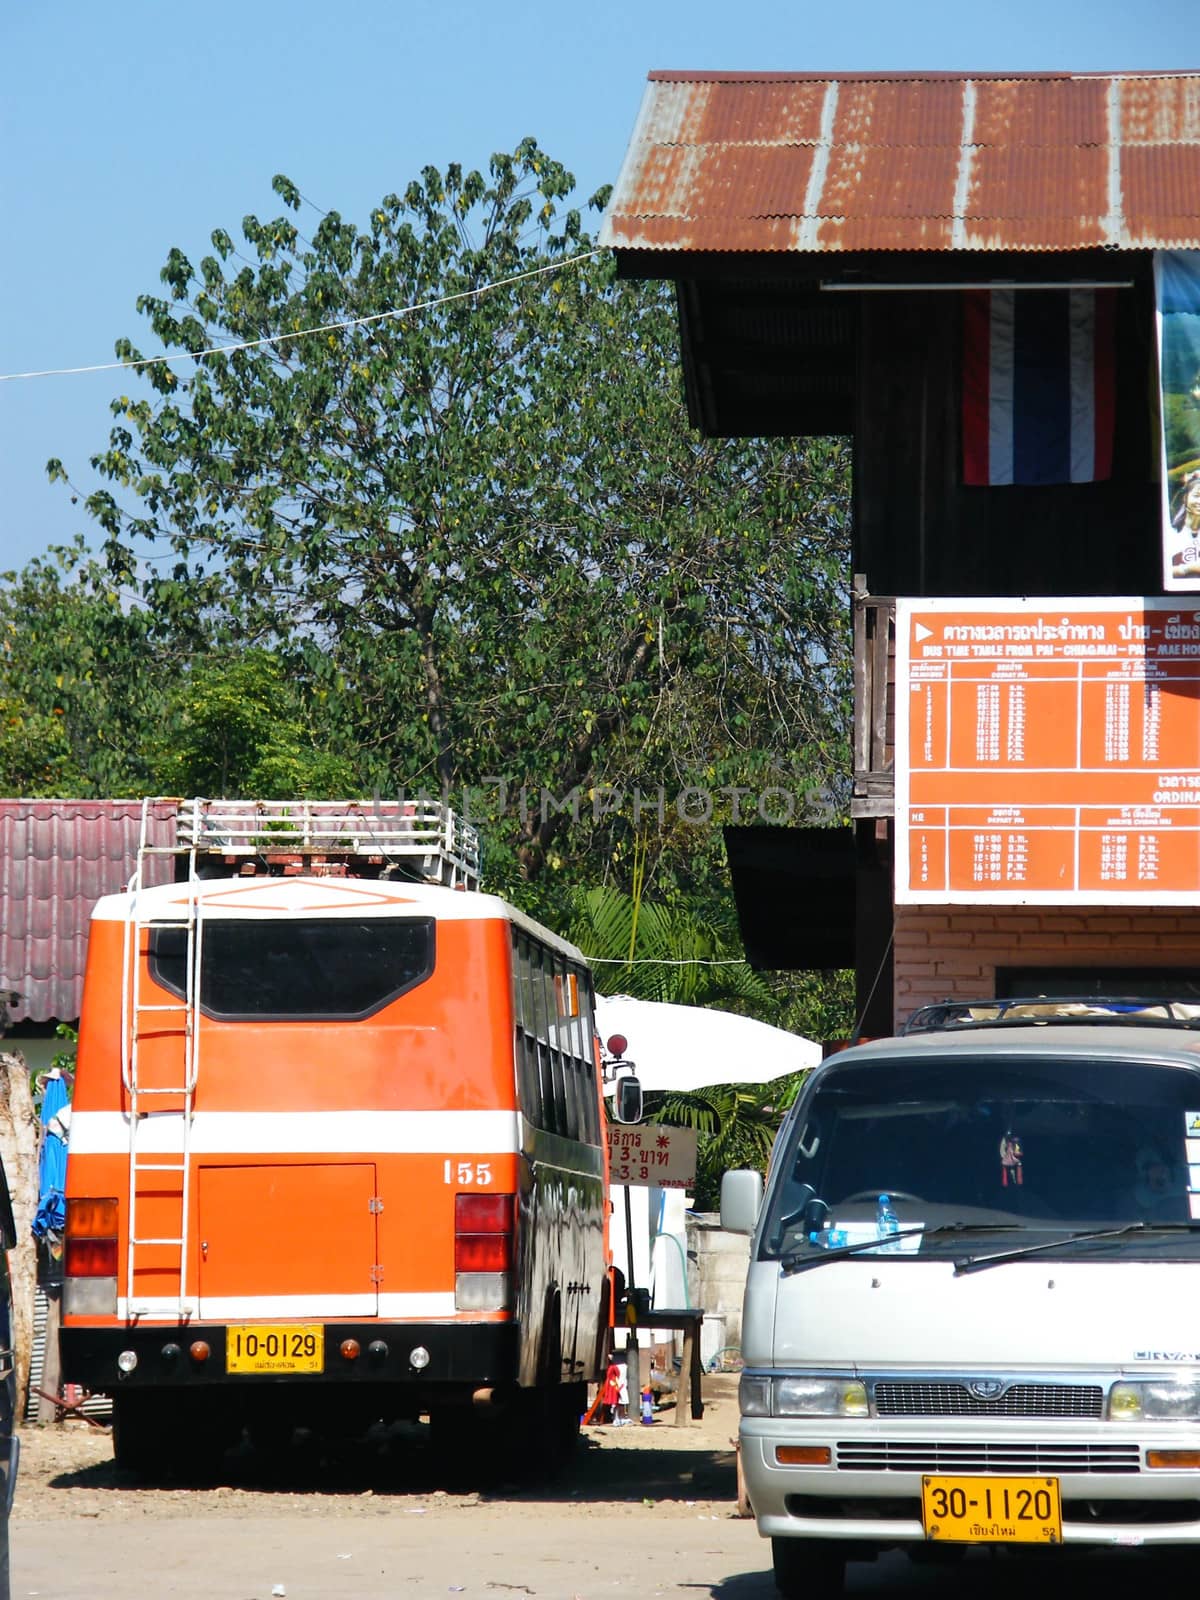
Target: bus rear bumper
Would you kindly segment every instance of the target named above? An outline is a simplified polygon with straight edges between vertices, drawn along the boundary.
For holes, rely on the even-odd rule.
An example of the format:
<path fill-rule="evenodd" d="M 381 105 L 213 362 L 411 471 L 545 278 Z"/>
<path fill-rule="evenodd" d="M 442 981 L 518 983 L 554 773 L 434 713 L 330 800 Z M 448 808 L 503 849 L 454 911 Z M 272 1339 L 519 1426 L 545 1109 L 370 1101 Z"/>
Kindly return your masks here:
<path fill-rule="evenodd" d="M 63 1381 L 96 1393 L 215 1388 L 233 1389 L 287 1383 L 317 1387 L 352 1384 L 403 1385 L 434 1398 L 465 1394 L 476 1388 L 499 1388 L 515 1382 L 519 1329 L 515 1323 L 392 1323 L 347 1321 L 324 1323 L 324 1358 L 319 1370 L 227 1370 L 228 1326 L 202 1323 L 132 1327 L 64 1327 L 59 1331 Z"/>

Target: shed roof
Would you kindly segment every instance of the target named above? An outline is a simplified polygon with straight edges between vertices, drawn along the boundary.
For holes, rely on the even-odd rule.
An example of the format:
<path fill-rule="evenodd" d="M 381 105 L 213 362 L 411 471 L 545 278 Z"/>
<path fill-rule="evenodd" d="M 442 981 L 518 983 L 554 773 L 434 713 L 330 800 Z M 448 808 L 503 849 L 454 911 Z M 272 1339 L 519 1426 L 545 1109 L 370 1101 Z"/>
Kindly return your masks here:
<path fill-rule="evenodd" d="M 1061 251 L 1200 247 L 1200 71 L 1108 74 L 780 73 L 653 72 L 599 240 L 618 251 L 788 252 L 905 251 Z"/>
<path fill-rule="evenodd" d="M 18 993 L 21 999 L 8 1009 L 12 1022 L 70 1021 L 79 1016 L 89 921 L 93 907 L 102 896 L 124 888 L 134 869 L 141 824 L 142 801 L 0 799 L 0 988 Z M 174 843 L 174 808 L 160 806 L 151 819 L 151 843 Z M 157 858 L 155 877 L 170 873 L 164 858 Z"/>

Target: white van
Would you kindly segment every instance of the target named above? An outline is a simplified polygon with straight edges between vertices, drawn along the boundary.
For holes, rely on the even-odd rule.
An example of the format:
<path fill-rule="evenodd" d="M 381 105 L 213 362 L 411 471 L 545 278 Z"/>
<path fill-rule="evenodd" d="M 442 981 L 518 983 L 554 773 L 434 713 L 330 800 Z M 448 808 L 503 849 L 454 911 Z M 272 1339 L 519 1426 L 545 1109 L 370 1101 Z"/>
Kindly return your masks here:
<path fill-rule="evenodd" d="M 904 1036 L 844 1050 L 814 1071 L 779 1134 L 764 1197 L 757 1173 L 726 1173 L 722 1194 L 722 1225 L 753 1235 L 743 1316 L 740 1445 L 744 1481 L 761 1534 L 771 1538 L 777 1587 L 787 1597 L 840 1593 L 846 1563 L 901 1546 L 918 1559 L 951 1560 L 972 1545 L 1200 1546 L 1200 1015 L 1168 1002 L 984 1002 L 918 1014 Z"/>

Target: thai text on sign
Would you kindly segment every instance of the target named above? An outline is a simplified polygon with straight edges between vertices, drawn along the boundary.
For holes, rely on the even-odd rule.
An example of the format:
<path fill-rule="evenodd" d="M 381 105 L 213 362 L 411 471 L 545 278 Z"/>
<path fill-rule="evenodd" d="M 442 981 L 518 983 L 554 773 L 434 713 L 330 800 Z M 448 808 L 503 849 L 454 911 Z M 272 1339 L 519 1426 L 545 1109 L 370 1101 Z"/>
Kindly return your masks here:
<path fill-rule="evenodd" d="M 697 1135 L 695 1130 L 658 1124 L 631 1126 L 612 1123 L 607 1126 L 611 1182 L 630 1186 L 656 1185 L 667 1188 L 688 1188 L 695 1182 Z"/>
<path fill-rule="evenodd" d="M 1062 599 L 898 600 L 896 691 L 896 900 L 908 903 L 1193 903 L 1200 876 L 1200 611 L 1168 598 Z"/>

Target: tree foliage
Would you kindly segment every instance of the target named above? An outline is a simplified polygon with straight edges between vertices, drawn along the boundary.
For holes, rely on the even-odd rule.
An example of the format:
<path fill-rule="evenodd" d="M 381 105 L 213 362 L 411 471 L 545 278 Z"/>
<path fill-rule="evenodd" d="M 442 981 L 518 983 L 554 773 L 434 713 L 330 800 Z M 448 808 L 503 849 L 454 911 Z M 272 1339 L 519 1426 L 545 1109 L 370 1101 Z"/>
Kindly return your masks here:
<path fill-rule="evenodd" d="M 704 440 L 691 431 L 680 400 L 674 315 L 664 287 L 619 282 L 586 233 L 569 174 L 529 140 L 480 171 L 429 168 L 357 227 L 334 212 L 316 215 L 287 178 L 274 181 L 285 212 L 267 223 L 247 216 L 239 243 L 221 227 L 198 264 L 173 249 L 163 271 L 163 292 L 138 301 L 154 335 L 173 353 L 228 347 L 195 360 L 143 368 L 151 392 L 116 399 L 109 446 L 95 461 L 110 485 L 88 499 L 118 565 L 141 540 L 172 551 L 175 564 L 146 583 L 146 599 L 160 628 L 203 611 L 229 640 L 268 645 L 319 703 L 330 744 L 354 752 L 361 786 L 480 795 L 492 881 L 503 888 L 559 868 L 567 880 L 628 879 L 630 852 L 648 841 L 666 882 L 680 882 L 716 850 L 712 834 L 684 824 L 673 809 L 680 788 L 776 787 L 805 807 L 836 808 L 844 791 L 848 650 L 844 447 L 836 442 Z M 596 797 L 659 791 L 667 797 L 646 827 Z"/>
<path fill-rule="evenodd" d="M 718 1211 L 721 1178 L 726 1170 L 751 1168 L 765 1173 L 781 1122 L 800 1091 L 805 1075 L 799 1072 L 765 1085 L 718 1085 L 690 1092 L 646 1096 L 647 1120 L 696 1129 L 698 1133 L 696 1182 L 692 1193 L 696 1210 Z"/>
<path fill-rule="evenodd" d="M 151 752 L 156 788 L 161 793 L 263 799 L 340 796 L 354 793 L 357 781 L 352 761 L 317 746 L 299 697 L 277 658 L 260 648 L 197 659 L 168 701 L 166 722 L 153 741 Z"/>
<path fill-rule="evenodd" d="M 849 973 L 758 974 L 736 958 L 737 941 L 710 909 L 679 903 L 669 906 L 601 885 L 576 892 L 566 932 L 595 966 L 600 993 L 623 993 L 638 999 L 732 1010 L 820 1040 L 849 1037 L 853 1027 L 853 994 Z M 697 1210 L 716 1210 L 722 1173 L 732 1167 L 749 1166 L 765 1172 L 782 1117 L 794 1101 L 806 1075 L 802 1070 L 765 1084 L 716 1085 L 688 1092 L 647 1094 L 647 1119 L 696 1129 L 699 1135 L 694 1196 Z"/>
<path fill-rule="evenodd" d="M 73 546 L 55 547 L 17 573 L 0 574 L 0 789 L 11 795 L 125 795 L 140 792 L 152 781 L 144 746 L 161 719 L 163 680 L 171 671 L 171 651 L 151 643 L 149 614 L 134 601 L 129 574 L 97 561 L 79 540 Z"/>
<path fill-rule="evenodd" d="M 845 1010 L 845 994 L 822 977 L 765 978 L 724 962 L 739 949 L 718 825 L 725 820 L 801 820 L 845 813 L 849 727 L 848 456 L 844 441 L 706 440 L 690 429 L 680 392 L 675 314 L 667 286 L 621 282 L 588 233 L 571 175 L 529 139 L 480 170 L 429 167 L 359 224 L 312 206 L 287 177 L 275 178 L 281 215 L 212 231 L 210 252 L 194 263 L 176 248 L 137 309 L 171 360 L 142 365 L 113 405 L 108 445 L 94 459 L 105 486 L 84 500 L 106 539 L 103 564 L 76 550 L 10 577 L 0 610 L 21 640 L 22 667 L 0 678 L 7 727 L 29 734 L 14 780 L 63 793 L 195 792 L 275 795 L 429 791 L 465 805 L 484 832 L 487 882 L 585 944 L 656 963 L 606 969 L 629 992 L 739 1008 L 792 1027 Z M 117 354 L 140 364 L 141 351 L 123 338 Z"/>
<path fill-rule="evenodd" d="M 757 1015 L 771 1004 L 770 987 L 735 955 L 732 945 L 697 908 L 646 901 L 609 885 L 597 885 L 576 891 L 565 931 L 595 966 L 599 992 L 606 994 L 622 993 L 636 999 L 691 1005 L 717 1005 Z"/>

